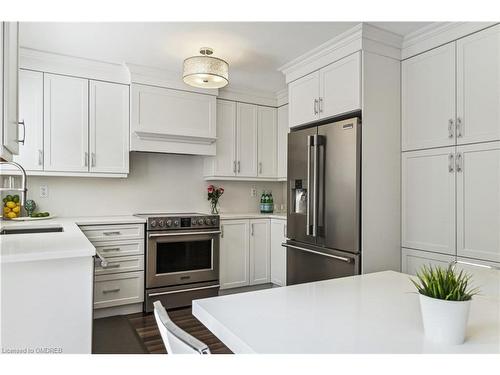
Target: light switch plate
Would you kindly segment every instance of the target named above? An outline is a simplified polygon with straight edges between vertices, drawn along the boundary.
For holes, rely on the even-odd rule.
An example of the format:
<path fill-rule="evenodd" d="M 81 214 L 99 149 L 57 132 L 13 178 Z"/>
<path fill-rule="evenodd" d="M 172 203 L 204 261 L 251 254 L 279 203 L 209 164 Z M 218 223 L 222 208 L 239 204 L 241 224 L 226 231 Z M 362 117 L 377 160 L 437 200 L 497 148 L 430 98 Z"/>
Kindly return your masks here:
<path fill-rule="evenodd" d="M 257 193 L 257 189 L 254 187 L 252 187 L 250 192 L 250 196 L 252 197 L 256 197 Z"/>
<path fill-rule="evenodd" d="M 40 190 L 39 194 L 40 198 L 47 198 L 48 196 L 48 186 L 46 185 L 40 185 Z"/>

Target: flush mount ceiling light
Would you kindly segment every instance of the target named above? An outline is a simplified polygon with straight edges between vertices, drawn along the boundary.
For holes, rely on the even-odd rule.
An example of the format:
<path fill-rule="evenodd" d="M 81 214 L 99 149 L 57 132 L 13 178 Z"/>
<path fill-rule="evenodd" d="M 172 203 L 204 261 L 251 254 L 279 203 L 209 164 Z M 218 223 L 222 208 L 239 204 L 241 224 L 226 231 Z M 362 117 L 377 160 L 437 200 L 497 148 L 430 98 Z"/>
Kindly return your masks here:
<path fill-rule="evenodd" d="M 194 56 L 184 60 L 183 69 L 183 81 L 190 86 L 201 88 L 222 88 L 228 84 L 228 63 L 221 59 L 210 56 L 213 54 L 213 50 L 208 47 L 202 47 L 200 51 L 201 56 Z"/>

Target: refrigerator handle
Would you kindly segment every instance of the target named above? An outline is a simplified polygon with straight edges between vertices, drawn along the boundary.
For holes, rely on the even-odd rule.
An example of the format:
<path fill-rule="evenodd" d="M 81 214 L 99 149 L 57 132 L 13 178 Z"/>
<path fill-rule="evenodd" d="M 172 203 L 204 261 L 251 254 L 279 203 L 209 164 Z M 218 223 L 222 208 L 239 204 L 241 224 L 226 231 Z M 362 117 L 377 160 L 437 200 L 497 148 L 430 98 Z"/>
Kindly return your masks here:
<path fill-rule="evenodd" d="M 312 194 L 311 185 L 311 147 L 314 143 L 314 136 L 311 135 L 307 137 L 307 184 L 306 207 L 306 235 L 309 236 L 312 234 L 311 231 L 310 219 L 311 211 L 311 192 Z"/>
<path fill-rule="evenodd" d="M 318 164 L 319 154 L 318 139 L 318 135 L 314 135 L 313 138 L 313 182 L 313 196 L 312 219 L 312 236 L 317 238 L 318 232 L 318 197 L 319 175 Z"/>

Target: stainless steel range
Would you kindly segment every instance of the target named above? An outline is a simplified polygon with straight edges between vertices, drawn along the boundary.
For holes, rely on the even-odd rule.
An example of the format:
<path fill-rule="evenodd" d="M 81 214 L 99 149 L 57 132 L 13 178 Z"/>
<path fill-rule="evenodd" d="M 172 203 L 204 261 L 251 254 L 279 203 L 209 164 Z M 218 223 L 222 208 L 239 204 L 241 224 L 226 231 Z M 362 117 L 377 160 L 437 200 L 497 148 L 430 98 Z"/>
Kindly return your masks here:
<path fill-rule="evenodd" d="M 220 221 L 218 215 L 211 215 L 192 213 L 186 214 L 144 214 L 136 215 L 147 219 L 146 230 L 146 272 L 145 309 L 148 313 L 153 310 L 153 301 L 160 300 L 166 308 L 172 308 L 191 305 L 193 299 L 209 297 L 218 295 L 219 285 L 219 251 Z"/>

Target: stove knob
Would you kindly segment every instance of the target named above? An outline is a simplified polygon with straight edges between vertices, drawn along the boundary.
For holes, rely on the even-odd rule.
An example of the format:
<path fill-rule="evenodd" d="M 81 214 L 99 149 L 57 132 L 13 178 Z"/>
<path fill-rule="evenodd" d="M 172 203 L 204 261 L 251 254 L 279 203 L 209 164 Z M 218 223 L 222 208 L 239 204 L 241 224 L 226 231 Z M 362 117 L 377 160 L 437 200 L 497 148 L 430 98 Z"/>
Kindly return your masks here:
<path fill-rule="evenodd" d="M 205 224 L 208 225 L 212 224 L 211 223 L 210 219 L 208 218 L 205 219 Z"/>
<path fill-rule="evenodd" d="M 164 225 L 164 221 L 162 220 L 160 220 L 158 224 L 159 224 L 160 227 L 163 227 Z"/>
<path fill-rule="evenodd" d="M 175 220 L 174 222 L 174 226 L 179 226 L 179 220 Z"/>
<path fill-rule="evenodd" d="M 199 225 L 203 225 L 204 222 L 203 219 L 199 219 L 198 222 Z"/>
<path fill-rule="evenodd" d="M 155 220 L 152 220 L 150 224 L 151 228 L 152 226 L 153 228 L 157 226 L 157 224 Z"/>
<path fill-rule="evenodd" d="M 171 220 L 167 220 L 166 222 L 166 226 L 169 227 L 171 227 L 172 223 L 172 221 Z"/>
<path fill-rule="evenodd" d="M 217 223 L 217 219 L 213 218 L 211 221 L 212 225 L 216 225 Z"/>

